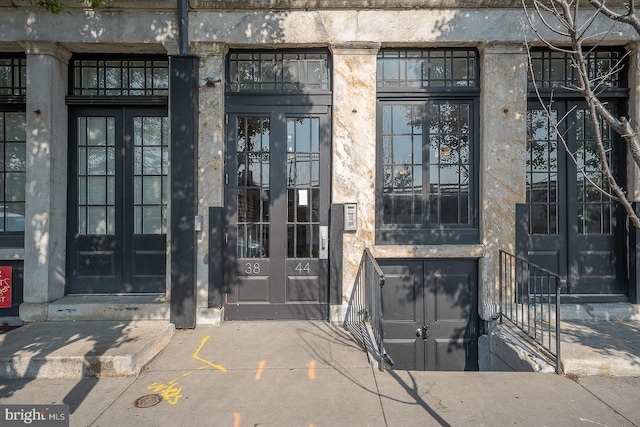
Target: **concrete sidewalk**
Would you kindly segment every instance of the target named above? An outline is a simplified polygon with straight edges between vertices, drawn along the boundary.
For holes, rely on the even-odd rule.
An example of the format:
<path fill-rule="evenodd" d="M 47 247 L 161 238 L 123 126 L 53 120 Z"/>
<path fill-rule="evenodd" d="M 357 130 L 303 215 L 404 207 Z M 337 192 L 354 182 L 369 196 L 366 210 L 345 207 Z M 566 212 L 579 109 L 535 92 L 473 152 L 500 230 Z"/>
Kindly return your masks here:
<path fill-rule="evenodd" d="M 620 426 L 640 426 L 640 378 L 595 376 L 574 380 L 553 374 L 480 372 L 429 372 L 379 371 L 368 363 L 366 356 L 344 329 L 321 322 L 296 321 L 286 322 L 228 322 L 216 327 L 200 326 L 194 330 L 176 331 L 167 347 L 136 377 L 64 379 L 6 380 L 0 381 L 0 404 L 49 404 L 64 403 L 71 406 L 71 426 L 174 426 L 193 425 L 216 426 L 464 426 L 474 425 L 577 426 L 597 425 Z M 149 394 L 160 394 L 165 398 L 154 407 L 136 408 L 136 399 Z"/>

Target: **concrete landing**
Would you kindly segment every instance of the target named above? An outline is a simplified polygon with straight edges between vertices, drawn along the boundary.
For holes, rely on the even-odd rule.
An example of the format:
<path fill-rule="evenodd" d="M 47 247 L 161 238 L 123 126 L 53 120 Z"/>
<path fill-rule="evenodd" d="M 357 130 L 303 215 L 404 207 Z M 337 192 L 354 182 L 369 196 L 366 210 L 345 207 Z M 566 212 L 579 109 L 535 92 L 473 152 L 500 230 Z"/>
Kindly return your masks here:
<path fill-rule="evenodd" d="M 561 354 L 565 374 L 574 374 L 580 376 L 592 375 L 631 376 L 640 376 L 640 321 L 608 320 L 569 320 L 561 322 L 562 333 Z"/>
<path fill-rule="evenodd" d="M 562 304 L 561 309 L 561 358 L 564 373 L 581 377 L 594 375 L 640 377 L 640 306 L 624 303 L 612 303 L 608 304 Z M 505 371 L 507 366 L 518 371 L 553 372 L 555 368 L 538 350 L 524 342 L 520 334 L 505 324 L 492 332 L 491 352 L 505 363 Z M 555 343 L 555 334 L 551 334 L 551 342 Z"/>
<path fill-rule="evenodd" d="M 31 323 L 0 335 L 0 379 L 33 378 L 64 378 L 137 376 L 156 355 L 169 344 L 174 333 L 174 325 L 166 321 L 63 321 Z"/>

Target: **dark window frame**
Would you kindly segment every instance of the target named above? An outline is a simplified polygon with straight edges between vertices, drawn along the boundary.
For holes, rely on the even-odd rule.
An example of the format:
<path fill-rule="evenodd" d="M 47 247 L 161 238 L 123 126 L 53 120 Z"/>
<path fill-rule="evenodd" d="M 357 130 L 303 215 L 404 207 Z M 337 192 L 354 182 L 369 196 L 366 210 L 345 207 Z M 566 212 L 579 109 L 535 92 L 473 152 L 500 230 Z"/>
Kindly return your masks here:
<path fill-rule="evenodd" d="M 535 173 L 547 173 L 547 170 L 536 170 L 532 165 L 532 154 L 531 149 L 527 148 L 527 161 L 526 172 L 528 176 L 527 183 L 527 204 L 530 218 L 535 218 L 534 209 L 545 209 L 545 223 L 535 226 L 532 220 L 528 225 L 528 232 L 533 235 L 557 235 L 561 227 L 560 196 L 571 200 L 584 210 L 590 202 L 577 202 L 577 189 L 568 189 L 565 181 L 552 188 L 558 191 L 559 195 L 555 195 L 555 201 L 546 200 L 540 201 L 535 200 L 535 189 L 529 183 Z M 531 112 L 541 109 L 539 96 L 545 104 L 553 99 L 557 101 L 561 118 L 565 114 L 569 114 L 572 105 L 586 107 L 586 102 L 583 96 L 569 87 L 574 80 L 568 78 L 561 81 L 557 80 L 537 80 L 534 85 L 530 70 L 527 75 L 528 79 L 527 85 L 528 89 L 527 122 L 529 122 Z M 587 60 L 592 61 L 596 58 L 602 58 L 605 54 L 617 55 L 620 67 L 614 80 L 617 84 L 600 88 L 598 92 L 598 97 L 615 110 L 617 115 L 626 110 L 629 94 L 628 80 L 629 62 L 623 48 L 613 47 L 592 49 L 587 55 Z M 612 131 L 610 145 L 609 155 L 614 155 L 617 159 L 616 163 L 610 165 L 619 177 L 626 177 L 626 164 L 624 160 L 625 149 L 620 148 L 620 136 Z M 548 61 L 553 55 L 559 61 L 564 60 L 564 76 L 573 76 L 573 71 L 570 64 L 570 55 L 543 48 L 532 49 L 532 54 Z M 567 126 L 564 122 L 559 124 L 560 131 L 567 135 L 569 146 L 575 148 L 577 141 L 575 133 L 567 130 Z M 567 173 L 565 165 L 558 165 L 552 174 Z M 527 124 L 527 146 L 530 146 L 533 140 Z M 550 75 L 550 70 L 539 70 L 539 75 Z M 557 150 L 566 150 L 558 138 Z M 614 218 L 615 205 L 610 211 L 610 218 Z M 613 232 L 613 225 L 608 223 L 609 232 Z M 554 194 L 551 187 L 549 187 L 550 194 Z M 626 179 L 619 183 L 624 184 Z"/>
<path fill-rule="evenodd" d="M 474 78 L 479 86 L 423 87 L 403 87 L 378 86 L 377 105 L 376 189 L 376 245 L 399 244 L 425 245 L 430 244 L 476 244 L 480 242 L 479 223 L 479 174 L 480 116 L 479 60 L 475 61 Z M 429 223 L 428 189 L 423 187 L 422 196 L 422 222 L 418 224 L 383 224 L 384 211 L 383 200 L 383 134 L 382 109 L 384 105 L 420 104 L 426 107 L 431 102 L 438 104 L 446 103 L 448 101 L 455 103 L 466 103 L 470 108 L 469 120 L 472 127 L 469 131 L 469 178 L 468 191 L 469 215 L 468 224 L 440 223 Z M 428 132 L 422 131 L 422 173 L 424 178 L 430 173 Z M 423 112 L 422 127 L 427 123 Z M 444 49 L 450 51 L 459 49 Z M 428 177 L 422 180 L 428 182 Z"/>
<path fill-rule="evenodd" d="M 0 102 L 7 102 L 13 99 L 14 101 L 18 102 L 21 98 L 26 96 L 26 54 L 6 54 L 0 53 L 0 60 L 11 61 L 11 66 L 12 70 L 10 71 L 13 84 L 9 86 L 0 86 Z M 20 71 L 17 74 L 14 72 L 16 68 Z"/>
<path fill-rule="evenodd" d="M 568 88 L 575 82 L 574 68 L 570 64 L 571 54 L 540 47 L 531 49 L 530 61 L 530 68 L 527 74 L 528 79 L 527 84 L 530 96 L 535 94 L 536 86 L 542 95 L 559 94 L 570 95 L 576 92 Z M 606 61 L 610 60 L 616 62 L 610 65 L 615 68 L 619 67 L 611 84 L 606 84 L 598 89 L 598 92 L 605 92 L 612 95 L 626 93 L 628 89 L 628 71 L 629 62 L 628 53 L 622 48 L 617 47 L 607 48 L 593 48 L 585 53 L 587 64 L 587 70 L 590 74 L 594 69 L 594 61 L 602 60 Z M 558 65 L 560 61 L 564 61 L 562 68 L 563 79 L 544 78 L 553 72 L 543 66 L 538 69 L 537 64 L 548 64 L 554 60 Z M 539 76 L 535 80 L 535 85 L 531 75 L 531 70 Z M 589 79 L 596 80 L 597 76 L 592 74 Z"/>
<path fill-rule="evenodd" d="M 136 262 L 135 258 L 142 255 L 152 260 L 160 254 L 165 254 L 168 230 L 163 228 L 161 233 L 136 233 L 136 222 L 135 208 L 147 205 L 156 205 L 164 212 L 168 211 L 170 192 L 170 171 L 161 166 L 160 173 L 140 173 L 135 170 L 135 150 L 146 145 L 137 145 L 134 137 L 135 119 L 161 117 L 169 128 L 169 101 L 170 59 L 167 55 L 115 54 L 75 54 L 70 61 L 68 91 L 65 102 L 69 108 L 68 163 L 67 228 L 67 247 L 73 247 L 73 253 L 68 256 L 66 268 L 67 280 L 65 293 L 86 293 L 85 285 L 91 288 L 88 292 L 106 293 L 131 291 L 133 285 L 138 293 L 147 289 L 150 293 L 165 292 L 166 270 L 159 275 L 148 273 L 145 269 L 159 264 L 152 262 Z M 81 154 L 78 146 L 79 136 L 78 121 L 80 117 L 98 118 L 105 117 L 115 117 L 117 139 L 126 133 L 133 137 L 129 140 L 115 139 L 116 154 L 114 164 L 115 197 L 114 202 L 99 203 L 80 201 L 80 180 L 85 176 L 107 177 L 108 172 L 97 174 L 81 173 L 78 159 Z M 80 94 L 75 93 L 76 61 L 85 61 L 127 62 L 127 66 L 119 73 L 127 73 L 133 61 L 144 61 L 148 63 L 162 63 L 166 73 L 161 73 L 163 83 L 159 93 L 155 82 L 147 86 L 149 76 L 153 76 L 153 67 L 145 68 L 144 86 L 111 88 L 102 87 L 96 93 Z M 113 233 L 95 234 L 102 237 L 103 247 L 91 246 L 91 250 L 76 248 L 94 235 L 90 233 L 79 233 L 80 206 L 115 207 L 115 220 Z M 106 268 L 116 268 L 113 275 L 88 275 L 83 273 L 76 262 L 80 253 L 87 259 L 98 259 L 106 253 L 111 243 L 128 255 Z M 161 204 L 135 201 L 135 178 L 146 176 L 161 177 L 161 191 L 166 188 L 166 197 L 162 197 Z M 171 149 L 170 131 L 161 133 L 162 145 L 150 145 L 149 148 Z M 168 213 L 161 213 L 161 226 L 169 228 Z M 110 89 L 127 91 L 125 95 L 109 93 Z M 147 275 L 146 284 L 142 285 L 139 279 Z M 113 282 L 122 279 L 121 283 Z"/>
<path fill-rule="evenodd" d="M 114 99 L 113 103 L 127 103 L 134 102 L 148 104 L 145 100 L 168 98 L 169 90 L 169 65 L 170 59 L 165 55 L 133 54 L 76 54 L 70 59 L 68 92 L 67 101 L 86 99 L 99 99 L 101 103 L 109 102 L 108 99 Z M 131 84 L 106 87 L 106 69 L 120 70 L 121 84 L 125 80 L 130 83 L 129 74 L 124 78 L 123 70 L 140 69 L 140 67 L 130 65 L 131 62 L 144 62 L 144 77 L 145 85 L 141 87 L 136 87 Z M 82 80 L 82 71 L 85 67 L 89 69 L 95 68 L 101 70 L 101 82 L 97 82 L 95 87 L 83 85 Z M 166 70 L 166 86 L 155 87 L 153 69 Z M 110 61 L 115 63 L 120 62 L 122 67 L 108 67 L 105 63 Z M 93 66 L 81 64 L 83 61 L 90 62 L 94 61 L 99 64 Z M 166 67 L 160 66 L 155 62 L 166 63 Z M 97 93 L 83 93 L 86 91 L 94 91 Z M 151 69 L 151 77 L 147 72 Z M 145 83 L 150 80 L 149 86 Z"/>
<path fill-rule="evenodd" d="M 225 62 L 226 72 L 227 78 L 225 84 L 225 91 L 226 95 L 259 94 L 263 95 L 272 94 L 276 95 L 299 94 L 327 93 L 332 91 L 332 56 L 328 49 L 288 49 L 266 50 L 244 49 L 233 49 L 228 52 Z M 241 83 L 234 78 L 233 64 L 238 61 L 234 59 L 234 55 L 250 55 L 256 59 L 252 68 L 252 72 L 261 74 L 262 66 L 261 58 L 268 55 L 280 56 L 287 55 L 295 55 L 299 56 L 312 55 L 322 55 L 326 65 L 326 87 L 316 88 L 307 87 L 305 82 L 298 81 L 296 82 L 292 81 L 288 82 L 284 80 L 263 81 L 259 80 L 260 76 L 253 76 L 258 78 L 250 84 L 254 87 L 248 88 L 241 88 Z M 256 63 L 259 68 L 255 68 Z M 279 77 L 283 77 L 280 73 Z"/>
<path fill-rule="evenodd" d="M 12 93 L 0 94 L 0 113 L 25 113 L 25 121 L 26 119 L 26 55 L 21 53 L 19 54 L 0 54 L 0 59 L 7 59 L 18 62 L 12 65 L 12 68 L 18 67 L 20 71 L 18 76 L 12 75 L 11 80 L 18 83 L 10 87 L 3 87 Z M 24 230 L 20 231 L 0 231 L 0 248 L 23 248 L 25 234 Z M 26 177 L 26 165 L 22 172 Z M 3 199 L 0 203 L 2 206 L 7 201 Z M 4 169 L 0 174 L 4 175 Z M 26 151 L 26 140 L 25 142 L 25 153 Z M 25 193 L 26 191 L 26 180 L 25 182 Z M 1 145 L 4 147 L 4 140 Z M 27 202 L 24 199 L 23 203 Z"/>

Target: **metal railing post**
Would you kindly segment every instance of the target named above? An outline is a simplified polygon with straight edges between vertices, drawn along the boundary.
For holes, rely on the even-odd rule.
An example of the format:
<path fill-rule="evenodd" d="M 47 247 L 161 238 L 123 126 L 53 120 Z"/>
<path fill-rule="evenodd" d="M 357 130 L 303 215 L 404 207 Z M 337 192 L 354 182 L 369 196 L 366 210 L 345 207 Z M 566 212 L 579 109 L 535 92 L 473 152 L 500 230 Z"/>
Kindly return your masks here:
<path fill-rule="evenodd" d="M 562 365 L 560 348 L 561 338 L 560 313 L 560 297 L 561 289 L 567 285 L 567 280 L 552 272 L 500 249 L 500 275 L 499 279 L 500 293 L 500 321 L 508 320 L 510 324 L 524 332 L 529 339 L 548 356 L 555 358 L 557 373 L 562 373 Z M 552 331 L 554 327 L 552 319 L 551 300 L 555 298 L 555 349 L 552 348 Z M 556 283 L 555 292 L 551 287 L 552 280 Z M 545 337 L 545 321 L 547 325 L 547 337 Z M 545 280 L 548 285 L 545 290 Z M 504 297 L 508 292 L 509 298 Z M 514 282 L 509 278 L 515 278 Z M 506 304 L 510 304 L 507 310 Z"/>
<path fill-rule="evenodd" d="M 373 336 L 369 342 L 377 347 L 379 370 L 384 371 L 385 362 L 393 366 L 393 360 L 386 352 L 384 348 L 384 332 L 383 327 L 384 317 L 383 312 L 384 308 L 382 290 L 385 283 L 384 274 L 370 250 L 365 248 L 358 271 L 345 321 L 345 325 L 360 325 L 364 333 L 369 330 L 365 327 L 369 325 Z M 364 346 L 368 344 L 363 341 Z"/>
<path fill-rule="evenodd" d="M 560 318 L 560 293 L 562 288 L 567 286 L 567 280 L 560 277 L 559 281 L 560 282 L 556 281 L 556 343 L 556 359 L 557 363 L 556 368 L 556 373 L 560 375 L 563 371 L 561 357 L 561 342 L 560 335 L 561 331 Z"/>

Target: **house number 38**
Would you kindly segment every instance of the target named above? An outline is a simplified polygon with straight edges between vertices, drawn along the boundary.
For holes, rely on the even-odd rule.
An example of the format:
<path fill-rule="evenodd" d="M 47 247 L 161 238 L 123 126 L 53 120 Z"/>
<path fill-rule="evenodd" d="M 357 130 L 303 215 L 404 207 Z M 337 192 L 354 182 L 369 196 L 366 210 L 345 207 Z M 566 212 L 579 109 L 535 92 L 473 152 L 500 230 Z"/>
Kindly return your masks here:
<path fill-rule="evenodd" d="M 245 267 L 245 274 L 249 275 L 253 274 L 258 275 L 256 274 L 260 274 L 260 264 L 258 263 L 250 264 L 252 263 L 246 263 Z"/>

